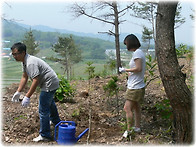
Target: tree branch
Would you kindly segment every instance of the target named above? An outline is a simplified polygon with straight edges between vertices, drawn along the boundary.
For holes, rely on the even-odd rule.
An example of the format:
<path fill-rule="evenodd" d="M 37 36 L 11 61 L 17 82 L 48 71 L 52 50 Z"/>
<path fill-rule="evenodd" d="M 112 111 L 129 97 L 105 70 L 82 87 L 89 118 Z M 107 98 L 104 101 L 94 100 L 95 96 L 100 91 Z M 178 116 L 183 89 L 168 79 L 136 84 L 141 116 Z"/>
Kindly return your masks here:
<path fill-rule="evenodd" d="M 90 15 L 86 13 L 83 13 L 83 15 L 87 16 L 87 17 L 101 21 L 106 23 L 113 24 L 114 26 L 114 22 L 108 21 L 104 19 L 99 18 L 95 16 Z"/>
<path fill-rule="evenodd" d="M 134 3 L 130 5 L 118 12 L 119 14 L 125 11 L 126 10 L 131 9 L 134 4 Z"/>
<path fill-rule="evenodd" d="M 85 13 L 87 12 L 84 10 L 88 9 L 84 6 L 79 6 L 76 2 L 72 8 L 73 12 L 75 12 L 76 16 L 74 17 L 81 17 L 79 16 L 84 15 L 90 18 L 101 21 L 107 23 L 114 25 L 114 22 L 106 20 L 107 19 L 103 19 L 96 16 L 92 16 L 94 15 L 92 14 Z"/>
<path fill-rule="evenodd" d="M 107 32 L 99 32 L 97 33 L 107 34 L 111 36 L 113 36 L 111 35 L 115 36 L 115 33 L 110 30 Z"/>

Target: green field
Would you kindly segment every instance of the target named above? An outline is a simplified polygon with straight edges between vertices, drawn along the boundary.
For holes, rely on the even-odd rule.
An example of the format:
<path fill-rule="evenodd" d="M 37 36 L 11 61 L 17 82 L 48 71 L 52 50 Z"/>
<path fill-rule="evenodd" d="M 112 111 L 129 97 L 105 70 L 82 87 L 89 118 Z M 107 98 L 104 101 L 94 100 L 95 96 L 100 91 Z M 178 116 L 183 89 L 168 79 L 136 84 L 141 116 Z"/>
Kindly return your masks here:
<path fill-rule="evenodd" d="M 2 63 L 1 65 L 2 69 L 1 67 L 2 72 L 1 76 L 2 80 L 2 87 L 8 86 L 9 85 L 13 83 L 18 83 L 20 80 L 20 78 L 22 74 L 22 70 L 21 63 L 9 60 L 7 59 L 9 58 L 2 58 Z"/>
<path fill-rule="evenodd" d="M 2 66 L 1 64 L 2 70 L 2 87 L 6 87 L 13 83 L 19 83 L 22 73 L 22 67 L 20 62 L 16 62 L 14 59 L 10 60 L 7 59 L 9 58 L 2 58 Z M 74 65 L 73 72 L 74 70 L 74 79 L 87 79 L 88 75 L 85 72 L 87 66 L 86 62 L 88 61 L 86 60 L 84 61 Z M 49 60 L 45 60 L 55 71 L 55 72 L 60 74 L 64 74 L 64 69 L 65 69 L 61 64 L 53 62 Z M 94 61 L 90 60 L 90 61 L 94 62 L 92 66 L 95 66 L 95 73 L 100 73 L 104 68 L 104 64 L 107 62 L 103 60 L 98 61 Z"/>

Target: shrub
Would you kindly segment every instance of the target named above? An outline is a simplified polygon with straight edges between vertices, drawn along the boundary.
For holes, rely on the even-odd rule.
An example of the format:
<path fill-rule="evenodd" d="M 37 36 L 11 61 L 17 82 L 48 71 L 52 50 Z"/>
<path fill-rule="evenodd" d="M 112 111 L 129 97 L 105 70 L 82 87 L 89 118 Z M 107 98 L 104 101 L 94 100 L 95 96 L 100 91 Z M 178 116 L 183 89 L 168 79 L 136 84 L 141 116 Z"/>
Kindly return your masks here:
<path fill-rule="evenodd" d="M 155 103 L 155 107 L 163 119 L 170 120 L 172 115 L 172 107 L 171 107 L 169 99 L 163 99 L 162 101 L 156 104 Z"/>
<path fill-rule="evenodd" d="M 176 53 L 178 58 L 185 58 L 185 54 L 192 52 L 191 51 L 190 47 L 189 50 L 187 46 L 188 45 L 180 44 L 181 45 L 177 48 L 176 49 Z"/>
<path fill-rule="evenodd" d="M 117 84 L 118 78 L 117 76 L 113 76 L 112 79 L 107 83 L 109 84 L 103 85 L 104 92 L 105 91 L 107 96 L 109 97 L 114 95 L 118 92 L 118 88 L 119 89 Z"/>
<path fill-rule="evenodd" d="M 59 87 L 56 91 L 55 95 L 55 99 L 59 101 L 62 101 L 66 100 L 65 101 L 69 100 L 73 100 L 73 97 L 75 93 L 75 89 L 72 87 L 68 81 L 63 75 L 57 74 L 60 81 L 59 82 Z"/>

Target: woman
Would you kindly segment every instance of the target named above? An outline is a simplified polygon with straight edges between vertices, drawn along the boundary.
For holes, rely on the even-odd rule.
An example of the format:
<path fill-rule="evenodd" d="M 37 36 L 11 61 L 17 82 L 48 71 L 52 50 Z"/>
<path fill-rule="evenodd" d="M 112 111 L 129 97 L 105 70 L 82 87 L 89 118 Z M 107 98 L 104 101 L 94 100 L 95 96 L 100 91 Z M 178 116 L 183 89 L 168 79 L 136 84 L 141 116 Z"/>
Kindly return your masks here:
<path fill-rule="evenodd" d="M 124 107 L 124 111 L 126 112 L 127 126 L 127 131 L 122 135 L 125 137 L 127 137 L 129 135 L 129 131 L 134 130 L 135 132 L 139 132 L 141 131 L 140 127 L 141 113 L 141 109 L 140 104 L 142 101 L 144 97 L 145 91 L 145 87 L 144 78 L 146 62 L 145 61 L 145 56 L 142 50 L 138 48 L 141 46 L 141 45 L 138 39 L 135 35 L 131 34 L 127 36 L 126 36 L 124 40 L 124 43 L 127 47 L 128 51 L 133 51 L 133 55 L 131 61 L 130 59 L 129 67 L 131 68 L 126 69 L 122 67 L 122 69 L 120 66 L 119 71 L 122 72 L 128 72 L 129 74 L 127 85 L 126 97 L 126 101 Z M 135 115 L 135 125 L 133 128 L 133 111 Z"/>

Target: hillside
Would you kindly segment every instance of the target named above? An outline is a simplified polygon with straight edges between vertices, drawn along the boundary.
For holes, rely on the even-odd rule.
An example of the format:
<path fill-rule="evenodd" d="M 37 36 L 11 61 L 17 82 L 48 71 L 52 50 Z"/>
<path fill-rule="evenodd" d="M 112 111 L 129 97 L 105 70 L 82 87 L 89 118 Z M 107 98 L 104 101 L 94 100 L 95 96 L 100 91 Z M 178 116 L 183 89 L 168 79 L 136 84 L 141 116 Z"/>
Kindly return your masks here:
<path fill-rule="evenodd" d="M 113 49 L 116 47 L 115 46 L 114 42 L 108 41 L 101 39 L 88 37 L 84 37 L 73 35 L 73 38 L 77 46 L 81 49 L 83 54 L 82 54 L 84 59 L 103 59 L 105 58 L 105 54 L 102 53 L 104 53 L 106 49 Z M 10 47 L 13 43 L 18 42 L 23 40 L 24 36 L 25 33 L 29 31 L 30 28 L 27 29 L 27 28 L 21 26 L 16 23 L 8 21 L 3 21 L 2 26 L 3 31 L 2 32 L 2 36 L 4 40 L 8 40 L 11 42 L 9 43 L 3 44 L 3 47 L 7 47 L 6 48 Z M 44 32 L 36 30 L 33 30 L 33 34 L 35 38 L 35 39 L 39 44 L 39 48 L 43 50 L 46 50 L 51 48 L 53 44 L 55 44 L 57 41 L 59 36 L 61 36 L 68 37 L 70 34 L 61 33 L 57 32 Z"/>
<path fill-rule="evenodd" d="M 36 25 L 32 26 L 23 24 L 21 23 L 16 23 L 19 25 L 27 29 L 31 28 L 30 27 L 34 30 L 40 31 L 43 32 L 57 32 L 65 34 L 72 34 L 76 36 L 84 37 L 95 38 L 107 41 L 111 41 L 113 42 L 115 41 L 114 37 L 106 35 L 107 34 L 97 33 L 98 34 L 91 33 L 87 33 L 79 32 L 71 31 L 64 29 L 60 29 L 52 28 L 47 26 L 41 25 Z M 128 33 L 121 33 L 120 36 L 120 42 L 123 42 L 124 39 L 127 34 Z M 140 40 L 142 37 L 142 35 L 140 34 L 135 34 Z"/>
<path fill-rule="evenodd" d="M 112 78 L 109 77 L 105 78 L 97 77 L 91 80 L 91 85 L 92 89 L 87 97 L 83 95 L 81 95 L 81 91 L 88 89 L 88 81 L 71 81 L 77 90 L 73 99 L 75 101 L 71 103 L 68 102 L 64 103 L 56 102 L 59 111 L 60 119 L 68 121 L 75 121 L 77 125 L 76 136 L 89 127 L 89 109 L 92 109 L 91 116 L 91 122 L 92 126 L 91 130 L 91 134 L 89 142 L 90 145 L 114 145 L 147 144 L 167 144 L 167 145 L 172 143 L 172 131 L 170 128 L 170 121 L 166 120 L 160 116 L 161 111 L 157 111 L 155 104 L 161 102 L 165 97 L 165 93 L 161 89 L 162 85 L 153 83 L 146 89 L 146 93 L 144 103 L 142 106 L 142 134 L 134 134 L 131 142 L 127 140 L 122 138 L 122 136 L 125 126 L 125 114 L 123 110 L 123 106 L 125 101 L 124 96 L 126 89 L 126 80 L 123 74 L 119 79 L 118 85 L 119 85 L 121 89 L 119 93 L 119 115 L 117 114 L 116 101 L 115 97 L 107 98 L 103 90 L 103 86 Z M 41 145 L 39 144 L 48 145 L 57 145 L 56 141 L 52 141 L 45 143 L 33 143 L 32 139 L 38 135 L 39 129 L 38 102 L 39 93 L 34 94 L 31 99 L 31 103 L 30 107 L 26 108 L 22 108 L 20 103 L 11 103 L 11 97 L 17 88 L 18 84 L 14 84 L 7 88 L 3 98 L 3 137 L 2 135 L 3 144 L 8 145 Z M 87 133 L 82 138 L 77 144 L 80 145 L 86 145 Z M 52 132 L 52 136 L 54 136 L 54 126 L 51 126 Z M 24 95 L 27 88 L 26 88 L 23 94 Z"/>
<path fill-rule="evenodd" d="M 92 109 L 91 116 L 91 135 L 89 141 L 89 145 L 169 145 L 173 144 L 172 138 L 173 134 L 172 121 L 173 118 L 171 114 L 172 110 L 166 95 L 160 78 L 153 81 L 147 86 L 143 104 L 142 105 L 142 118 L 141 122 L 142 132 L 139 134 L 132 134 L 132 138 L 131 141 L 122 138 L 123 131 L 125 130 L 125 121 L 126 123 L 125 115 L 123 108 L 125 100 L 124 98 L 126 89 L 126 75 L 124 74 L 118 76 L 119 96 L 119 116 L 117 112 L 116 101 L 115 96 L 108 98 L 103 89 L 103 85 L 107 84 L 111 77 L 111 76 L 104 78 L 98 76 L 92 79 L 91 80 L 91 89 L 88 94 L 89 96 L 84 95 L 82 91 L 88 89 L 88 81 L 84 80 L 80 80 L 72 81 L 71 84 L 76 90 L 75 95 L 72 101 L 58 102 L 56 103 L 59 111 L 60 119 L 68 121 L 75 121 L 77 125 L 76 132 L 76 137 L 89 126 L 89 110 Z M 2 143 L 5 145 L 53 145 L 58 145 L 55 141 L 35 143 L 31 142 L 33 138 L 38 136 L 39 129 L 38 100 L 39 95 L 38 91 L 32 95 L 30 108 L 22 108 L 20 103 L 15 103 L 11 102 L 11 97 L 17 89 L 19 83 L 16 83 L 4 89 L 2 100 Z M 191 60 L 183 58 L 179 59 L 179 65 L 185 65 L 182 70 L 187 74 L 187 83 L 191 88 L 189 89 L 193 90 L 193 85 L 192 81 L 193 69 Z M 87 135 L 86 133 L 76 145 L 86 145 Z M 21 96 L 21 101 L 28 88 L 28 87 L 26 87 Z M 154 72 L 155 76 L 159 76 L 158 68 Z M 51 126 L 52 136 L 54 136 L 54 126 Z"/>

